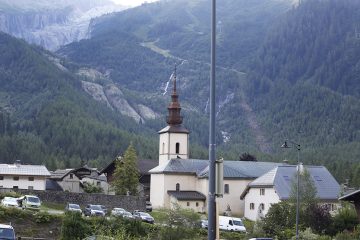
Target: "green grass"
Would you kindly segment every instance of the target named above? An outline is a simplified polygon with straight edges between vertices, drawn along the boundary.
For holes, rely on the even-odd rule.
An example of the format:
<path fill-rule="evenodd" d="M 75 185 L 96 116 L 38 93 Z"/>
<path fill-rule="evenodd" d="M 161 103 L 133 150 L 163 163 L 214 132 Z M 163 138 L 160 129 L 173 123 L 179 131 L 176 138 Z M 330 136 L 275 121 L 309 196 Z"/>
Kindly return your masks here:
<path fill-rule="evenodd" d="M 54 203 L 48 202 L 42 202 L 42 204 L 41 209 L 44 210 L 62 210 L 62 212 L 65 208 L 65 204 Z"/>

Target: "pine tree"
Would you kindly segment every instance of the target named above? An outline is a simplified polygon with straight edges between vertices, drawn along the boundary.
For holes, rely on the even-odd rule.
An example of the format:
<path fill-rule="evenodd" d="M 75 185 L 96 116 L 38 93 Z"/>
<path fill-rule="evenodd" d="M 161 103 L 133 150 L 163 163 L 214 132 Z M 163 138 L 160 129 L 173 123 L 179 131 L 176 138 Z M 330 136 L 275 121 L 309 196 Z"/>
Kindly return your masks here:
<path fill-rule="evenodd" d="M 138 195 L 137 187 L 139 182 L 139 174 L 137 166 L 137 155 L 135 149 L 131 143 L 125 152 L 124 157 L 117 157 L 115 165 L 114 178 L 112 185 L 117 195 L 124 195 L 128 194 L 133 195 Z"/>

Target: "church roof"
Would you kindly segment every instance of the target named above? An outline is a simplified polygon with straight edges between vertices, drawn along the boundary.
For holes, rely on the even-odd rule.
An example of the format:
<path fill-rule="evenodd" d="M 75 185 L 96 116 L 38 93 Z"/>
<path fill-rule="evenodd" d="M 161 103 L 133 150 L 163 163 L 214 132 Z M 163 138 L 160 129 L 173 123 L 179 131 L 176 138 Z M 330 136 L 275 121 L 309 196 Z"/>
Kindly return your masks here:
<path fill-rule="evenodd" d="M 296 165 L 282 165 L 284 166 L 279 166 L 263 175 L 251 182 L 241 195 L 242 200 L 243 199 L 251 187 L 274 187 L 278 195 L 281 200 L 287 199 L 290 197 L 293 180 L 296 178 Z M 340 191 L 340 186 L 335 179 L 327 169 L 323 166 L 304 166 L 309 173 L 313 181 L 317 191 L 317 198 L 324 200 L 335 200 L 338 198 Z"/>
<path fill-rule="evenodd" d="M 169 174 L 192 174 L 197 176 L 200 178 L 208 178 L 208 160 L 192 159 L 172 159 L 165 164 L 156 167 L 149 171 L 152 174 L 168 173 Z M 224 178 L 256 178 L 276 167 L 280 165 L 280 163 L 268 162 L 260 162 L 238 161 L 234 161 L 224 160 Z"/>
<path fill-rule="evenodd" d="M 168 126 L 162 129 L 157 133 L 160 133 L 158 134 L 167 132 L 176 133 L 185 133 L 189 134 L 189 130 L 188 130 L 184 127 L 181 125 L 168 125 Z"/>
<path fill-rule="evenodd" d="M 174 197 L 178 200 L 201 200 L 205 201 L 206 200 L 206 196 L 203 194 L 199 192 L 195 191 L 169 191 L 171 190 L 167 191 L 168 194 Z"/>

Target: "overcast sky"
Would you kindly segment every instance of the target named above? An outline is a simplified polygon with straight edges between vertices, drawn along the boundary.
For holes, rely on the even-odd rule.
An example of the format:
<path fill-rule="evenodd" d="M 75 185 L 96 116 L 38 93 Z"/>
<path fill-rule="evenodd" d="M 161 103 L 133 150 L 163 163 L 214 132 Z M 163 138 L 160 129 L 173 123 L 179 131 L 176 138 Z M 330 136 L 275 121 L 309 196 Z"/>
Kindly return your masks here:
<path fill-rule="evenodd" d="M 144 2 L 153 2 L 158 0 L 145 0 L 147 1 L 143 0 L 110 0 L 118 4 L 129 6 L 137 6 Z"/>

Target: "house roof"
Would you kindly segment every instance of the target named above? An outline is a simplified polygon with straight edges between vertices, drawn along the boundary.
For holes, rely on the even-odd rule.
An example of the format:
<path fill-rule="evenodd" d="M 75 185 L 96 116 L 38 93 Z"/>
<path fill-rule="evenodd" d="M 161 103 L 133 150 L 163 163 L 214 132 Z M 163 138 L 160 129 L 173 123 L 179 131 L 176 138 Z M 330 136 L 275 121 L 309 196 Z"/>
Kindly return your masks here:
<path fill-rule="evenodd" d="M 177 174 L 191 174 L 195 175 L 200 178 L 208 178 L 208 160 L 192 159 L 172 159 L 165 164 L 157 166 L 149 171 L 152 174 L 168 173 Z M 224 178 L 255 178 L 260 176 L 270 170 L 280 165 L 280 163 L 266 162 L 260 162 L 238 161 L 233 161 L 225 160 L 224 163 Z"/>
<path fill-rule="evenodd" d="M 354 202 L 355 201 L 360 201 L 360 189 L 358 190 L 356 190 L 346 194 L 340 197 L 339 200 Z"/>
<path fill-rule="evenodd" d="M 17 175 L 36 176 L 49 176 L 51 175 L 47 168 L 43 165 L 32 165 L 12 164 L 0 164 L 0 175 Z"/>
<path fill-rule="evenodd" d="M 56 170 L 51 172 L 51 177 L 49 178 L 54 179 L 62 179 L 71 172 L 74 170 L 72 169 L 58 169 Z"/>
<path fill-rule="evenodd" d="M 149 159 L 140 159 L 137 161 L 138 169 L 140 174 L 143 175 L 149 174 L 149 170 L 157 166 L 158 165 L 158 161 Z M 113 173 L 115 169 L 115 160 L 114 160 L 108 164 L 105 168 L 101 170 L 100 174 L 107 173 Z"/>
<path fill-rule="evenodd" d="M 170 190 L 166 192 L 171 196 L 175 197 L 178 200 L 200 200 L 204 201 L 206 200 L 206 196 L 203 194 L 199 192 L 195 191 L 170 191 Z"/>
<path fill-rule="evenodd" d="M 251 182 L 241 195 L 241 200 L 245 197 L 250 188 L 263 187 L 273 187 L 281 200 L 289 199 L 293 182 L 296 177 L 296 165 L 285 165 L 281 166 L 278 166 L 274 169 L 268 172 Z M 304 166 L 308 171 L 313 181 L 317 191 L 317 197 L 322 200 L 337 200 L 338 196 L 340 192 L 340 186 L 335 179 L 327 169 L 323 166 Z"/>

